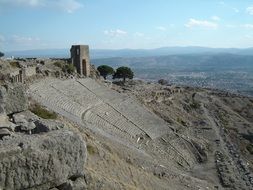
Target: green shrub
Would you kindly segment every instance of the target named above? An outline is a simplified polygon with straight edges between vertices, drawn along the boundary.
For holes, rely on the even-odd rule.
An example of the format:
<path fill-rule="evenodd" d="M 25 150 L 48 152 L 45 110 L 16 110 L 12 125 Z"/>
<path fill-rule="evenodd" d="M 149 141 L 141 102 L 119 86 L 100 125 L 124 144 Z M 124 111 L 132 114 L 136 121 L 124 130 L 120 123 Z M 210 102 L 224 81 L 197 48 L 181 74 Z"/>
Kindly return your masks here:
<path fill-rule="evenodd" d="M 90 155 L 93 155 L 97 153 L 98 152 L 96 148 L 90 144 L 87 145 L 87 150 Z"/>
<path fill-rule="evenodd" d="M 4 55 L 4 53 L 0 52 L 0 57 L 3 57 Z"/>
<path fill-rule="evenodd" d="M 51 112 L 47 110 L 46 109 L 41 107 L 42 106 L 35 104 L 37 105 L 35 105 L 29 110 L 38 116 L 44 119 L 55 119 L 57 118 L 57 114 L 53 112 Z"/>
<path fill-rule="evenodd" d="M 54 62 L 53 64 L 58 67 L 61 68 L 63 68 L 64 64 L 65 63 L 60 62 L 56 61 L 58 62 Z"/>
<path fill-rule="evenodd" d="M 102 65 L 98 67 L 97 70 L 99 71 L 100 75 L 104 77 L 105 81 L 108 75 L 113 75 L 114 73 L 114 69 L 111 67 L 107 65 Z"/>
<path fill-rule="evenodd" d="M 223 110 L 218 110 L 218 116 L 221 122 L 224 127 L 228 127 L 229 123 L 228 117 L 229 117 L 226 112 L 222 111 Z"/>
<path fill-rule="evenodd" d="M 126 78 L 133 79 L 134 75 L 133 70 L 132 72 L 131 68 L 127 67 L 120 67 L 116 69 L 116 71 L 113 76 L 113 79 L 122 78 L 123 78 L 124 83 L 126 79 Z"/>
<path fill-rule="evenodd" d="M 19 62 L 15 61 L 11 61 L 13 62 L 10 62 L 10 66 L 14 68 L 19 68 L 20 66 L 19 67 Z"/>
<path fill-rule="evenodd" d="M 65 64 L 62 69 L 63 72 L 67 72 L 69 74 L 73 74 L 75 72 L 75 68 L 73 64 Z"/>
<path fill-rule="evenodd" d="M 201 107 L 200 103 L 194 101 L 194 102 L 191 103 L 190 106 L 192 109 L 199 109 Z"/>
<path fill-rule="evenodd" d="M 187 124 L 185 121 L 178 117 L 177 120 L 177 122 L 184 126 L 188 125 Z"/>
<path fill-rule="evenodd" d="M 56 61 L 58 62 L 54 62 L 53 64 L 58 67 L 62 69 L 62 71 L 69 74 L 73 74 L 75 72 L 75 68 L 73 64 L 70 64 L 62 62 Z"/>
<path fill-rule="evenodd" d="M 250 154 L 253 154 L 253 145 L 252 144 L 248 144 L 246 147 L 246 148 Z"/>

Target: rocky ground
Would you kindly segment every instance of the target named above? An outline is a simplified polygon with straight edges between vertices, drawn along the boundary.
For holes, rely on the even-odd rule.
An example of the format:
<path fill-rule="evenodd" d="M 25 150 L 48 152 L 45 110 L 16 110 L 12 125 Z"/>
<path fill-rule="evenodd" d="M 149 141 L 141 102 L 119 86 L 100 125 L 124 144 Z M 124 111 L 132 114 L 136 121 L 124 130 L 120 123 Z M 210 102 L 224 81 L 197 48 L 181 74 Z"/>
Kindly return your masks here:
<path fill-rule="evenodd" d="M 152 140 L 147 137 L 141 137 L 134 141 L 135 146 L 130 146 L 122 141 L 97 133 L 89 127 L 75 123 L 67 118 L 57 114 L 54 119 L 46 119 L 31 112 L 37 103 L 27 95 L 25 86 L 18 84 L 6 84 L 0 87 L 0 189 L 126 189 L 169 189 L 173 190 L 188 189 L 192 190 L 209 189 L 253 189 L 253 102 L 252 98 L 215 90 L 154 84 L 146 83 L 142 81 L 129 81 L 125 85 L 105 83 L 112 90 L 125 94 L 136 99 L 159 117 L 166 121 L 171 132 Z M 40 76 L 35 79 L 37 80 L 47 76 Z M 34 81 L 30 80 L 27 86 Z M 47 113 L 52 113 L 49 109 Z"/>
<path fill-rule="evenodd" d="M 149 84 L 137 81 L 133 83 L 129 82 L 123 86 L 113 85 L 111 89 L 136 97 L 152 111 L 165 120 L 172 126 L 174 133 L 163 137 L 152 142 L 140 142 L 138 150 L 131 149 L 110 139 L 94 133 L 73 123 L 71 125 L 82 134 L 87 143 L 88 158 L 85 167 L 86 175 L 87 189 L 203 189 L 252 189 L 252 153 L 248 147 L 253 144 L 250 138 L 252 133 L 252 116 L 253 102 L 252 98 L 245 97 L 218 91 L 185 87 L 169 86 L 163 86 L 155 84 Z M 64 118 L 61 119 L 67 123 L 70 122 Z M 177 156 L 184 153 L 183 157 Z"/>
<path fill-rule="evenodd" d="M 175 132 L 183 138 L 191 139 L 195 139 L 195 143 L 205 142 L 206 146 L 204 152 L 205 156 L 204 159 L 197 158 L 199 162 L 188 170 L 194 177 L 212 182 L 215 186 L 226 189 L 253 189 L 253 174 L 252 176 L 253 157 L 251 148 L 252 144 L 253 125 L 252 121 L 253 115 L 253 99 L 248 97 L 213 90 L 192 88 L 188 87 L 163 86 L 159 85 L 147 84 L 142 82 L 137 82 L 133 83 L 129 83 L 122 88 L 115 88 L 134 95 L 150 109 L 167 121 L 174 127 Z"/>
<path fill-rule="evenodd" d="M 22 84 L 7 84 L 1 87 L 0 92 L 0 178 L 0 189 L 6 190 L 19 189 L 37 189 L 41 190 L 48 189 L 86 189 L 84 168 L 87 158 L 86 144 L 80 134 L 73 131 L 69 126 L 65 126 L 64 122 L 54 119 L 44 119 L 33 113 L 28 109 L 29 103 L 25 88 Z"/>

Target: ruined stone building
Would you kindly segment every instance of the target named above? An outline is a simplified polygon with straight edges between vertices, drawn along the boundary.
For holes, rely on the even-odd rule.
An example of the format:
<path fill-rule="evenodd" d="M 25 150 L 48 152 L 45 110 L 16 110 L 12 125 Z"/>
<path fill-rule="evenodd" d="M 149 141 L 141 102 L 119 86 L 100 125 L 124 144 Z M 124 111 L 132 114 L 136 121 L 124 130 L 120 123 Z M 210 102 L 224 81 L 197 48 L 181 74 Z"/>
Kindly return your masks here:
<path fill-rule="evenodd" d="M 76 67 L 77 71 L 80 75 L 89 77 L 90 75 L 90 65 L 89 50 L 89 46 L 87 45 L 72 45 L 71 50 L 70 48 L 71 56 L 71 60 L 72 64 Z"/>
<path fill-rule="evenodd" d="M 9 74 L 11 82 L 14 83 L 18 82 L 23 83 L 24 83 L 25 73 L 23 69 L 19 69 L 21 70 L 16 70 L 16 71 Z"/>
<path fill-rule="evenodd" d="M 35 66 L 31 66 L 29 67 L 24 67 L 11 72 L 9 75 L 10 81 L 13 83 L 19 82 L 24 84 L 26 79 L 35 75 L 36 75 L 36 68 Z"/>
<path fill-rule="evenodd" d="M 11 68 L 7 68 L 3 69 L 0 73 L 0 80 L 5 81 L 11 82 L 14 83 L 24 83 L 30 78 L 36 75 L 37 74 L 36 69 L 37 68 L 34 64 L 34 66 L 21 67 Z"/>

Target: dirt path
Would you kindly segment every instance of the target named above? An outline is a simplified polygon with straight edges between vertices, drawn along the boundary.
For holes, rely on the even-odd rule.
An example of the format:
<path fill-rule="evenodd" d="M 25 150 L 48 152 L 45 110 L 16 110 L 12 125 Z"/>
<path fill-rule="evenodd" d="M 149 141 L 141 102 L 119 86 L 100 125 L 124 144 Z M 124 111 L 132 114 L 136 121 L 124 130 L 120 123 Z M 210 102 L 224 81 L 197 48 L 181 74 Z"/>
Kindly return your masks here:
<path fill-rule="evenodd" d="M 253 181 L 249 170 L 247 167 L 247 163 L 241 158 L 239 153 L 235 145 L 230 142 L 229 136 L 225 128 L 219 125 L 219 123 L 214 120 L 209 111 L 206 107 L 202 105 L 202 108 L 204 111 L 205 116 L 209 121 L 212 127 L 215 132 L 217 138 L 216 141 L 217 143 L 214 150 L 214 157 L 217 170 L 217 174 L 223 187 L 226 189 L 253 189 Z"/>

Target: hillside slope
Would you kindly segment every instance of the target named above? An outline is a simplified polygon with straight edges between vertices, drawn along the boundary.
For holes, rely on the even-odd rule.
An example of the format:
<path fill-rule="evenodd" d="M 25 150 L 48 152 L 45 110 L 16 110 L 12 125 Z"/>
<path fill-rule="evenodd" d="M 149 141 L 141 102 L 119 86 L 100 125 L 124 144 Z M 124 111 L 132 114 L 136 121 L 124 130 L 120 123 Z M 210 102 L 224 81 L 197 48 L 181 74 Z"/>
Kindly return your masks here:
<path fill-rule="evenodd" d="M 130 82 L 123 86 L 108 85 L 98 81 L 80 79 L 82 86 L 74 80 L 57 81 L 49 79 L 52 81 L 37 83 L 30 88 L 33 97 L 39 101 L 37 93 L 49 104 L 43 104 L 63 116 L 62 120 L 75 126 L 73 130 L 80 132 L 87 141 L 88 159 L 85 167 L 87 188 L 92 189 L 215 189 L 252 189 L 253 185 L 252 164 L 253 100 L 248 98 L 218 91 L 194 88 L 173 86 L 162 86 L 155 84 L 150 84 L 139 81 Z M 148 134 L 153 124 L 152 134 L 162 125 L 163 133 L 153 137 Z M 134 104 L 145 106 L 142 111 L 136 112 Z M 153 118 L 163 119 L 167 126 L 166 131 L 162 122 L 158 119 L 155 126 Z M 138 133 L 135 126 L 141 126 L 146 133 Z M 153 112 L 157 117 L 147 116 L 145 112 Z M 47 85 L 51 86 L 51 90 L 43 92 Z M 135 100 L 132 104 L 130 99 Z M 123 103 L 128 101 L 128 105 Z"/>

